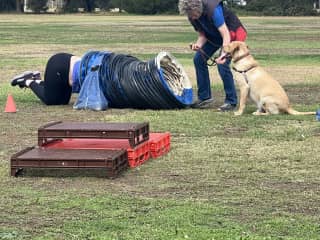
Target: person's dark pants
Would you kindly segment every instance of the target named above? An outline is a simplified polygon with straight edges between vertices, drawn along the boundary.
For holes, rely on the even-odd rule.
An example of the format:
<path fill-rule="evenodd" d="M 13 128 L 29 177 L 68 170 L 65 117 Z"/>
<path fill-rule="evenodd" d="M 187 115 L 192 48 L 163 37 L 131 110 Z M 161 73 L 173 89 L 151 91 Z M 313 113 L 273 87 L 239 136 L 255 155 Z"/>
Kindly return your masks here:
<path fill-rule="evenodd" d="M 200 51 L 197 51 L 194 58 L 194 63 L 196 71 L 197 82 L 198 88 L 198 97 L 201 101 L 212 97 L 211 94 L 211 88 L 210 83 L 209 72 L 207 64 L 207 57 L 202 55 Z M 237 104 L 237 97 L 236 90 L 232 73 L 230 68 L 230 64 L 231 60 L 229 58 L 225 63 L 221 65 L 219 64 L 217 65 L 219 73 L 222 79 L 226 96 L 225 99 L 225 103 L 229 103 L 235 105 Z M 216 52 L 219 48 L 207 42 L 202 48 L 206 55 L 211 56 Z"/>
<path fill-rule="evenodd" d="M 41 101 L 47 105 L 65 105 L 69 103 L 72 91 L 72 87 L 69 84 L 69 78 L 70 60 L 73 55 L 66 53 L 60 53 L 52 56 L 48 61 L 46 66 L 45 75 L 44 81 L 40 83 L 35 82 L 35 81 L 30 84 L 30 88 L 37 96 Z"/>

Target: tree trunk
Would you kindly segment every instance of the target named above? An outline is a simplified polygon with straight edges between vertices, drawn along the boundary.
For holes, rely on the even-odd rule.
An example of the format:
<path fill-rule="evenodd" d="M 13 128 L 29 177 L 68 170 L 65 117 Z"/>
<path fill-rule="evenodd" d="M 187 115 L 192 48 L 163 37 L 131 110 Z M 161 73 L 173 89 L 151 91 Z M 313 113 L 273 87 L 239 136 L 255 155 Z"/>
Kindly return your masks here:
<path fill-rule="evenodd" d="M 120 0 L 119 13 L 123 12 L 122 11 L 122 6 L 123 2 L 124 1 Z M 320 1 L 320 0 L 319 0 L 319 1 Z"/>
<path fill-rule="evenodd" d="M 92 12 L 93 10 L 94 1 L 90 0 L 86 0 L 85 3 L 86 1 L 86 9 L 88 12 Z"/>
<path fill-rule="evenodd" d="M 21 0 L 16 0 L 16 12 L 21 13 Z"/>
<path fill-rule="evenodd" d="M 70 4 L 70 0 L 66 0 L 64 1 L 65 5 L 64 3 L 64 8 L 68 8 L 69 4 Z"/>

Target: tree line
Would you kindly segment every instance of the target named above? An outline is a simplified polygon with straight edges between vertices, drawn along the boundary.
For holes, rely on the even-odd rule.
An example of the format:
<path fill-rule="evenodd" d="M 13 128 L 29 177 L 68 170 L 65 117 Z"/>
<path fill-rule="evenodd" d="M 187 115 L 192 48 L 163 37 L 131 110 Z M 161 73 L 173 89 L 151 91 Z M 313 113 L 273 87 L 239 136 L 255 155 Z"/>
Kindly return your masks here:
<path fill-rule="evenodd" d="M 156 14 L 171 13 L 175 14 L 178 13 L 178 0 L 64 0 L 64 4 L 60 10 L 63 12 L 77 12 L 79 8 L 83 8 L 87 12 L 93 12 L 97 8 L 107 11 L 113 8 L 119 8 L 120 12 L 123 10 L 132 14 Z M 226 4 L 234 10 L 250 15 L 252 14 L 257 15 L 267 15 L 290 16 L 294 16 L 313 15 L 318 14 L 313 10 L 315 2 L 319 9 L 320 0 L 247 0 L 247 6 L 238 6 L 235 0 L 225 0 Z M 14 11 L 19 12 L 23 12 L 23 0 L 0 0 L 0 12 L 10 12 Z M 33 10 L 36 14 L 47 10 L 47 4 L 48 0 L 29 0 L 29 8 Z"/>
<path fill-rule="evenodd" d="M 97 8 L 102 10 L 107 11 L 114 8 L 119 8 L 120 12 L 125 11 L 129 13 L 138 14 L 153 14 L 174 13 L 178 13 L 178 0 L 116 0 L 64 0 L 64 4 L 60 10 L 62 12 L 77 12 L 79 8 L 83 8 L 87 12 L 93 12 Z M 24 0 L 0 0 L 0 12 L 23 12 L 23 8 Z M 33 12 L 38 13 L 45 12 L 48 8 L 47 4 L 48 0 L 28 0 L 28 6 Z"/>
<path fill-rule="evenodd" d="M 317 15 L 317 13 L 314 9 L 314 5 L 316 2 L 316 7 L 319 8 L 320 0 L 267 0 L 269 1 L 263 0 L 247 0 L 247 5 L 245 8 L 246 11 L 253 13 L 258 13 L 263 15 L 288 16 L 300 16 Z"/>

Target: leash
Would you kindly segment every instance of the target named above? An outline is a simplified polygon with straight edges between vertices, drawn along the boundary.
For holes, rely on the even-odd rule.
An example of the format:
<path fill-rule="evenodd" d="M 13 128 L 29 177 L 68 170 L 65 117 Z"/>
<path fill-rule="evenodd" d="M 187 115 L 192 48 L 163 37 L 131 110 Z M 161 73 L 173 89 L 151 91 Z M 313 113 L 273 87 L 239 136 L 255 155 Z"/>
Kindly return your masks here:
<path fill-rule="evenodd" d="M 214 58 L 206 54 L 206 52 L 201 48 L 198 49 L 198 50 L 200 53 L 204 61 L 206 62 L 207 66 L 215 66 L 218 64 L 214 61 L 219 57 L 214 57 Z M 189 46 L 192 51 L 192 45 L 193 45 L 191 42 Z"/>
<path fill-rule="evenodd" d="M 207 64 L 207 66 L 215 66 L 217 65 L 216 60 L 220 57 L 212 57 L 206 54 L 206 52 L 201 48 L 200 47 L 198 51 L 199 51 L 203 59 Z M 222 48 L 222 46 L 213 42 L 207 38 L 207 42 L 213 46 L 218 48 L 219 50 L 220 48 L 220 52 L 219 56 L 221 56 Z M 197 21 L 199 25 L 202 25 L 199 19 L 195 19 L 196 23 Z M 223 57 L 225 58 L 229 58 L 232 56 L 228 55 L 227 55 Z M 192 49 L 192 42 L 190 45 L 190 49 Z"/>
<path fill-rule="evenodd" d="M 214 57 L 214 58 L 206 54 L 204 50 L 201 48 L 198 49 L 198 50 L 200 53 L 204 61 L 206 62 L 207 66 L 215 66 L 217 65 L 216 60 L 219 57 Z M 190 44 L 190 49 L 192 49 L 192 44 Z"/>
<path fill-rule="evenodd" d="M 198 50 L 200 53 L 204 61 L 206 62 L 207 66 L 215 66 L 217 65 L 216 60 L 216 59 L 220 58 L 218 57 L 212 57 L 207 54 L 206 53 L 202 48 L 199 48 Z M 222 49 L 220 45 L 218 45 L 207 39 L 207 42 L 212 45 L 216 47 L 219 47 L 220 50 L 220 54 L 218 55 L 222 55 L 221 54 Z M 191 50 L 192 49 L 192 45 L 193 45 L 191 42 L 189 46 Z M 229 55 L 225 55 L 224 58 L 228 58 L 231 56 Z"/>

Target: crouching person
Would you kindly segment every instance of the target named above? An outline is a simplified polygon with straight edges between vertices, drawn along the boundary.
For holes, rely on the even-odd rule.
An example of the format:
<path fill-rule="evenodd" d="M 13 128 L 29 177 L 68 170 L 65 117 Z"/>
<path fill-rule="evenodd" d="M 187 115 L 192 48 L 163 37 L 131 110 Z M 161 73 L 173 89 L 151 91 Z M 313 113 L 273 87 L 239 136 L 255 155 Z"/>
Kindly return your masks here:
<path fill-rule="evenodd" d="M 79 65 L 82 59 L 69 53 L 59 53 L 54 55 L 49 59 L 47 63 L 43 81 L 41 78 L 40 72 L 36 71 L 37 72 L 27 71 L 14 77 L 11 82 L 11 86 L 18 86 L 21 88 L 30 88 L 33 92 L 44 104 L 49 105 L 65 105 L 69 103 L 73 89 L 73 80 L 77 75 L 77 71 L 79 71 L 79 67 L 74 67 Z"/>

